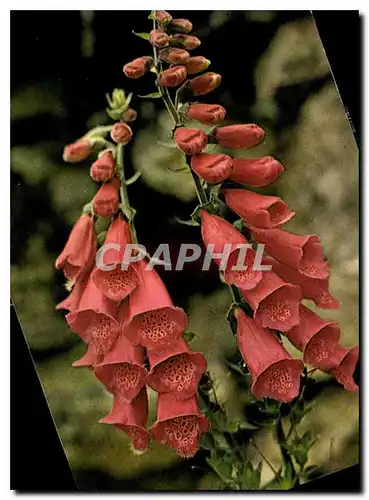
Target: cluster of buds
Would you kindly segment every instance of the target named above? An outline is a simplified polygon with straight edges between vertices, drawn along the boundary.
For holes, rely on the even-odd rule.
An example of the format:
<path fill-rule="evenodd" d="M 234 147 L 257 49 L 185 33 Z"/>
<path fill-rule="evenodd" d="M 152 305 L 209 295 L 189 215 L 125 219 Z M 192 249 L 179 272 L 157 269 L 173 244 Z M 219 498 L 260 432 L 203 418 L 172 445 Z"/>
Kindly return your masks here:
<path fill-rule="evenodd" d="M 68 325 L 87 345 L 86 354 L 73 366 L 89 368 L 113 396 L 113 406 L 109 415 L 102 419 L 102 423 L 111 424 L 124 431 L 131 438 L 133 448 L 138 451 L 146 450 L 152 438 L 173 448 L 181 457 L 191 457 L 196 453 L 202 433 L 208 430 L 208 421 L 200 411 L 197 402 L 197 388 L 201 377 L 207 367 L 205 358 L 201 353 L 193 352 L 184 339 L 184 332 L 188 322 L 184 310 L 174 306 L 164 284 L 154 269 L 150 268 L 147 261 L 131 262 L 126 266 L 122 265 L 127 248 L 133 241 L 131 228 L 120 208 L 120 181 L 116 174 L 116 167 L 113 148 L 102 152 L 91 167 L 91 176 L 95 181 L 104 183 L 92 201 L 92 212 L 86 209 L 75 225 L 62 252 L 56 261 L 56 268 L 61 269 L 73 285 L 72 290 L 67 298 L 57 305 L 57 309 L 67 310 L 66 320 Z M 103 263 L 98 266 L 97 251 L 98 246 L 94 223 L 97 216 L 110 217 L 110 223 L 105 237 Z M 148 408 L 147 386 L 158 393 L 157 421 L 147 430 Z M 112 128 L 111 137 L 120 145 L 119 135 L 125 123 L 118 121 Z"/>

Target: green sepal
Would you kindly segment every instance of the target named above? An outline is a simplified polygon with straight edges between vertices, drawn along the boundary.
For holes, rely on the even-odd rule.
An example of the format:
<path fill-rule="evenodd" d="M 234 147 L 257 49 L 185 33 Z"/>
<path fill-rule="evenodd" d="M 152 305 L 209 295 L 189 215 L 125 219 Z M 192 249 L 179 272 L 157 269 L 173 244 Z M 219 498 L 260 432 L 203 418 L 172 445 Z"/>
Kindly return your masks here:
<path fill-rule="evenodd" d="M 162 96 L 161 92 L 154 92 L 146 95 L 140 95 L 136 96 L 144 99 L 148 99 L 150 98 L 154 99 L 161 98 Z"/>
<path fill-rule="evenodd" d="M 136 32 L 133 30 L 132 29 L 132 33 L 137 36 L 143 39 L 148 41 L 150 36 L 149 33 L 143 32 Z"/>

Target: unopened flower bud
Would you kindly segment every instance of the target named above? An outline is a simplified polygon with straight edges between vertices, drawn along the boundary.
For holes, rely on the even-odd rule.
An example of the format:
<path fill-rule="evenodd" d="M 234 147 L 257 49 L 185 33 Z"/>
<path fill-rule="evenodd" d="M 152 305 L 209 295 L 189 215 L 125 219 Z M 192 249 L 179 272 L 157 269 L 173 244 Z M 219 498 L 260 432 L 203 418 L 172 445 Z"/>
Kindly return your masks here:
<path fill-rule="evenodd" d="M 186 113 L 187 117 L 197 120 L 202 123 L 209 125 L 212 125 L 221 121 L 225 118 L 226 112 L 225 108 L 220 105 L 202 104 L 194 104 L 189 106 Z"/>
<path fill-rule="evenodd" d="M 92 203 L 93 205 L 93 210 L 96 215 L 105 217 L 109 217 L 118 211 L 119 205 L 119 193 L 120 183 L 119 179 L 115 178 L 111 181 L 105 182 L 100 188 L 93 199 Z"/>
<path fill-rule="evenodd" d="M 132 78 L 138 78 L 142 76 L 149 71 L 151 66 L 153 63 L 153 57 L 143 56 L 132 61 L 128 63 L 123 67 L 123 71 L 127 77 Z"/>
<path fill-rule="evenodd" d="M 152 18 L 162 25 L 166 25 L 170 23 L 172 21 L 172 17 L 168 12 L 159 10 L 157 11 L 152 11 L 151 14 L 151 18 Z"/>
<path fill-rule="evenodd" d="M 221 146 L 231 148 L 245 148 L 254 146 L 263 140 L 265 133 L 257 124 L 237 124 L 216 128 L 214 132 L 215 137 Z"/>
<path fill-rule="evenodd" d="M 126 123 L 122 122 L 118 122 L 113 125 L 113 126 L 110 134 L 113 141 L 119 144 L 126 144 L 131 140 L 132 136 L 132 131 L 131 129 Z"/>
<path fill-rule="evenodd" d="M 123 120 L 126 122 L 131 122 L 135 121 L 137 117 L 137 113 L 134 109 L 130 108 L 129 108 L 124 112 L 123 116 Z"/>
<path fill-rule="evenodd" d="M 168 45 L 169 43 L 169 37 L 164 31 L 156 29 L 156 30 L 151 30 L 149 39 L 151 44 L 155 46 L 155 47 L 162 48 Z"/>
<path fill-rule="evenodd" d="M 92 165 L 90 171 L 90 175 L 93 180 L 97 182 L 101 182 L 109 180 L 113 178 L 114 174 L 115 166 L 115 162 L 111 151 L 107 150 L 102 153 L 99 157 Z"/>
<path fill-rule="evenodd" d="M 177 128 L 174 134 L 174 139 L 176 143 L 178 148 L 182 150 L 186 155 L 193 156 L 199 154 L 207 145 L 208 140 L 207 135 L 204 131 L 198 129 L 190 128 Z"/>
<path fill-rule="evenodd" d="M 76 163 L 81 161 L 85 159 L 91 154 L 93 146 L 93 142 L 88 138 L 83 138 L 75 142 L 64 147 L 63 154 L 63 161 L 71 163 Z"/>
<path fill-rule="evenodd" d="M 214 184 L 221 183 L 230 176 L 234 168 L 234 161 L 230 156 L 223 154 L 206 154 L 205 153 L 195 156 L 191 160 L 191 168 L 196 174 L 210 184 Z"/>
<path fill-rule="evenodd" d="M 174 19 L 171 21 L 170 28 L 174 31 L 181 33 L 187 34 L 191 32 L 193 27 L 192 23 L 187 19 L 181 19 Z"/>
<path fill-rule="evenodd" d="M 212 72 L 208 72 L 193 79 L 189 81 L 189 85 L 187 86 L 191 89 L 194 96 L 198 96 L 207 94 L 215 89 L 220 85 L 221 81 L 221 75 Z"/>
<path fill-rule="evenodd" d="M 183 83 L 187 76 L 187 72 L 185 66 L 174 66 L 170 68 L 159 74 L 159 84 L 164 87 L 175 87 Z"/>
<path fill-rule="evenodd" d="M 184 64 L 188 62 L 190 58 L 190 55 L 186 50 L 178 48 L 169 47 L 160 51 L 159 56 L 160 59 L 170 64 Z"/>
<path fill-rule="evenodd" d="M 189 57 L 191 58 L 186 62 L 186 66 L 188 74 L 196 74 L 206 70 L 209 66 L 211 62 L 209 60 L 202 56 L 197 56 L 193 57 Z"/>
<path fill-rule="evenodd" d="M 179 34 L 175 34 L 177 35 L 172 35 L 169 40 L 171 45 L 175 47 L 178 47 L 183 48 L 187 50 L 191 50 L 195 49 L 200 46 L 201 42 L 197 37 L 189 35 Z"/>

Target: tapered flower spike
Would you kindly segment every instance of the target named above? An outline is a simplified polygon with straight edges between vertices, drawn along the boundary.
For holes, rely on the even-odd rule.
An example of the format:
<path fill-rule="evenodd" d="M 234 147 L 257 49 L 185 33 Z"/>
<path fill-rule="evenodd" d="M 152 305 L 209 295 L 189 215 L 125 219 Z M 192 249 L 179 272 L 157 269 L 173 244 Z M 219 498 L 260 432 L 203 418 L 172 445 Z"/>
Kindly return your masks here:
<path fill-rule="evenodd" d="M 221 83 L 222 78 L 220 74 L 215 73 L 211 72 L 208 72 L 204 74 L 194 78 L 188 81 L 188 87 L 192 92 L 193 96 L 198 96 L 205 95 L 211 92 L 217 88 Z"/>
<path fill-rule="evenodd" d="M 91 344 L 89 344 L 85 353 L 80 359 L 75 361 L 72 365 L 74 367 L 86 367 L 92 370 L 94 369 L 94 368 L 98 363 L 102 361 L 103 357 L 102 355 L 97 354 L 95 349 L 94 348 Z"/>
<path fill-rule="evenodd" d="M 198 129 L 181 127 L 176 129 L 174 135 L 174 139 L 178 148 L 182 150 L 185 154 L 189 156 L 193 156 L 201 153 L 203 149 L 207 146 L 208 140 L 207 134 L 203 131 Z"/>
<path fill-rule="evenodd" d="M 148 405 L 146 388 L 144 386 L 136 398 L 130 402 L 125 401 L 121 399 L 114 399 L 114 404 L 110 413 L 99 421 L 101 423 L 113 425 L 118 429 L 122 430 L 131 438 L 133 447 L 136 451 L 144 451 L 148 448 L 151 435 L 145 427 L 148 416 Z"/>
<path fill-rule="evenodd" d="M 357 392 L 359 388 L 353 379 L 353 375 L 359 356 L 359 350 L 357 346 L 351 348 L 347 348 L 337 347 L 335 354 L 336 361 L 338 366 L 329 371 L 336 379 L 339 383 L 343 385 L 346 390 L 350 392 Z"/>
<path fill-rule="evenodd" d="M 262 272 L 253 268 L 255 257 L 255 251 L 251 248 L 247 248 L 245 258 L 241 264 L 248 269 L 240 270 L 231 269 L 238 263 L 240 252 L 240 248 L 248 244 L 247 239 L 231 224 L 222 218 L 209 213 L 205 210 L 201 210 L 200 214 L 202 223 L 201 226 L 202 238 L 206 247 L 213 244 L 213 254 L 219 254 L 226 252 L 228 244 L 228 260 L 225 267 L 224 274 L 224 278 L 227 284 L 233 284 L 243 289 L 249 290 L 254 288 L 262 278 Z M 221 258 L 213 258 L 214 262 L 219 266 L 223 263 Z"/>
<path fill-rule="evenodd" d="M 157 419 L 154 425 L 150 428 L 150 432 L 158 443 L 165 444 L 176 451 L 178 455 L 184 458 L 190 458 L 195 455 L 199 447 L 199 442 L 202 434 L 208 431 L 210 426 L 208 421 L 199 409 L 196 396 L 193 396 L 185 400 L 176 400 L 170 393 L 158 394 Z"/>
<path fill-rule="evenodd" d="M 198 121 L 205 124 L 212 125 L 221 121 L 225 118 L 226 114 L 225 108 L 219 105 L 203 104 L 193 104 L 188 107 L 186 113 L 187 117 Z"/>
<path fill-rule="evenodd" d="M 91 279 L 90 275 L 84 291 L 80 299 L 77 309 L 67 314 L 66 319 L 70 328 L 82 338 L 85 342 L 90 344 L 97 354 L 105 355 L 111 348 L 117 339 L 119 332 L 119 312 L 115 303 L 109 299 L 96 288 Z"/>
<path fill-rule="evenodd" d="M 284 170 L 283 165 L 274 158 L 270 156 L 253 159 L 234 159 L 235 166 L 233 171 L 230 176 L 230 180 L 231 180 L 240 184 L 244 184 L 253 187 L 261 187 L 269 185 L 276 181 Z"/>
<path fill-rule="evenodd" d="M 147 384 L 158 393 L 170 393 L 177 399 L 186 399 L 195 394 L 202 374 L 206 371 L 207 367 L 206 359 L 201 352 L 192 352 L 182 337 L 173 344 L 165 348 L 161 349 L 148 350 L 148 355 L 150 366 L 150 372 L 147 380 Z"/>
<path fill-rule="evenodd" d="M 200 177 L 210 184 L 215 184 L 220 183 L 227 179 L 233 170 L 234 164 L 233 160 L 230 156 L 223 154 L 210 154 L 202 153 L 191 158 L 191 169 Z"/>
<path fill-rule="evenodd" d="M 302 274 L 298 271 L 282 264 L 281 262 L 268 256 L 264 259 L 263 264 L 272 266 L 274 272 L 280 276 L 284 280 L 299 286 L 302 291 L 302 297 L 308 299 L 313 300 L 317 307 L 324 309 L 339 309 L 341 306 L 341 302 L 332 296 L 329 291 L 329 278 L 320 279 L 310 278 Z"/>
<path fill-rule="evenodd" d="M 260 143 L 265 138 L 265 132 L 257 124 L 237 124 L 235 125 L 230 125 L 216 128 L 213 132 L 215 138 L 221 146 L 229 148 L 247 148 L 252 147 Z"/>
<path fill-rule="evenodd" d="M 92 153 L 94 141 L 88 138 L 83 138 L 75 142 L 66 146 L 63 151 L 63 161 L 71 163 L 76 163 L 82 161 L 88 157 Z"/>
<path fill-rule="evenodd" d="M 96 287 L 110 299 L 116 301 L 121 301 L 131 293 L 139 285 L 139 276 L 136 263 L 132 262 L 127 265 L 127 269 L 122 269 L 122 265 L 127 244 L 132 244 L 132 238 L 130 228 L 126 221 L 120 213 L 110 225 L 105 239 L 104 246 L 106 249 L 110 245 L 117 245 L 118 249 L 111 248 L 104 253 L 102 265 L 107 266 L 115 265 L 115 268 L 111 270 L 96 267 L 92 274 L 92 280 Z"/>
<path fill-rule="evenodd" d="M 115 163 L 112 151 L 107 150 L 103 152 L 99 157 L 92 165 L 90 171 L 90 175 L 93 180 L 97 182 L 102 182 L 110 180 L 114 177 Z"/>
<path fill-rule="evenodd" d="M 113 215 L 118 211 L 119 205 L 119 191 L 120 183 L 119 179 L 115 178 L 111 181 L 105 182 L 100 188 L 94 197 L 92 201 L 93 210 L 96 215 L 105 217 L 109 217 Z"/>
<path fill-rule="evenodd" d="M 63 250 L 56 260 L 55 265 L 56 269 L 62 269 L 66 278 L 74 282 L 86 275 L 93 265 L 97 248 L 97 243 L 93 218 L 90 214 L 82 214 L 77 221 L 72 230 L 65 246 Z"/>
<path fill-rule="evenodd" d="M 336 358 L 334 354 L 338 345 L 341 331 L 337 322 L 328 321 L 321 318 L 312 311 L 303 305 L 300 305 L 300 309 L 299 313 L 300 319 L 300 323 L 284 334 L 296 348 L 303 352 L 303 358 L 304 362 L 310 364 L 319 369 L 327 371 L 335 367 L 337 363 Z"/>
<path fill-rule="evenodd" d="M 132 401 L 139 393 L 145 384 L 147 372 L 144 366 L 144 358 L 145 360 L 144 349 L 140 346 L 133 346 L 124 335 L 120 333 L 114 345 L 104 358 L 95 368 L 95 375 L 115 397 L 118 400 L 122 399 L 128 401 Z M 128 311 L 129 313 L 128 303 L 123 303 L 121 307 L 120 316 L 121 329 L 123 329 L 124 324 L 128 319 Z"/>
<path fill-rule="evenodd" d="M 170 64 L 184 64 L 190 59 L 190 55 L 186 50 L 177 48 L 169 47 L 164 49 L 160 50 L 159 54 L 159 58 L 164 61 Z"/>
<path fill-rule="evenodd" d="M 164 87 L 176 87 L 180 85 L 180 84 L 184 82 L 187 76 L 187 71 L 184 66 L 176 65 L 178 66 L 173 66 L 165 70 L 159 74 L 158 79 L 159 84 Z"/>
<path fill-rule="evenodd" d="M 271 331 L 265 328 L 258 326 L 253 319 L 247 316 L 243 310 L 236 308 L 235 313 L 237 321 L 237 343 L 245 363 L 252 375 L 253 379 L 251 390 L 252 394 L 259 399 L 269 397 L 279 401 L 288 403 L 299 394 L 300 378 L 304 365 L 301 360 L 292 359 L 291 355 L 287 352 Z"/>
<path fill-rule="evenodd" d="M 243 189 L 225 189 L 224 193 L 226 204 L 245 221 L 246 224 L 251 224 L 258 228 L 273 228 L 289 221 L 295 214 L 289 208 L 285 202 L 278 197 L 274 196 L 269 196 L 256 193 Z"/>
<path fill-rule="evenodd" d="M 130 320 L 124 328 L 124 333 L 130 342 L 134 345 L 141 345 L 150 349 L 162 348 L 182 336 L 184 330 L 187 326 L 187 317 L 183 309 L 174 306 L 164 284 L 154 269 L 147 269 L 147 261 L 140 261 L 138 267 L 140 275 L 140 284 L 129 297 L 130 316 Z"/>
<path fill-rule="evenodd" d="M 319 279 L 329 278 L 329 269 L 328 264 L 324 259 L 324 254 L 320 239 L 317 235 L 298 235 L 279 228 L 264 230 L 259 227 L 249 227 L 253 235 L 259 243 L 264 243 L 266 251 L 273 257 L 285 265 L 297 271 L 308 278 Z"/>
<path fill-rule="evenodd" d="M 301 291 L 300 287 L 283 281 L 277 274 L 272 271 L 263 271 L 262 279 L 259 282 L 252 290 L 247 290 L 240 288 L 241 293 L 245 299 L 254 311 L 254 318 L 256 323 L 265 328 L 269 328 L 285 332 L 299 324 L 299 307 L 301 300 Z"/>

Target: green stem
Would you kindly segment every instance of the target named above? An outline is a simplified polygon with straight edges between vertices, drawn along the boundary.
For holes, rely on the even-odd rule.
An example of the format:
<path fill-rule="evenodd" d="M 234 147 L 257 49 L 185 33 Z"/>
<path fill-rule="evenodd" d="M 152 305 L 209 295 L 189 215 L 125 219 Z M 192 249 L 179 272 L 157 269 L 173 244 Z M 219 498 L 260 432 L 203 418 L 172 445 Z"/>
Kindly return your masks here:
<path fill-rule="evenodd" d="M 132 236 L 133 243 L 138 243 L 136 231 L 133 218 L 134 218 L 134 212 L 130 204 L 124 170 L 124 148 L 123 144 L 118 144 L 117 149 L 116 167 L 120 180 L 120 192 L 121 202 L 124 208 L 131 214 L 129 218 L 129 223 L 131 228 Z"/>
<path fill-rule="evenodd" d="M 293 473 L 295 480 L 295 485 L 299 485 L 299 482 L 293 461 L 286 448 L 287 439 L 285 435 L 282 422 L 281 415 L 279 415 L 276 424 L 275 431 L 276 439 L 279 445 L 282 457 L 285 465 L 289 467 Z"/>

